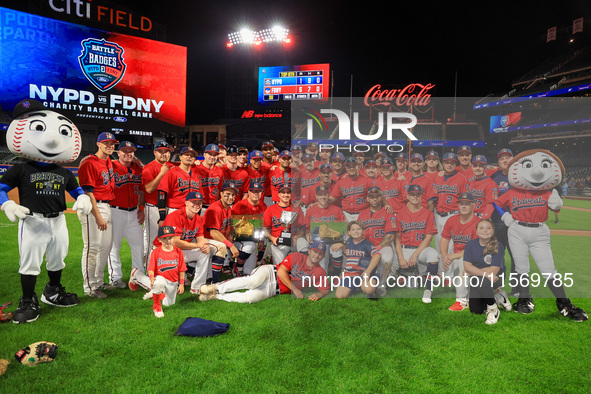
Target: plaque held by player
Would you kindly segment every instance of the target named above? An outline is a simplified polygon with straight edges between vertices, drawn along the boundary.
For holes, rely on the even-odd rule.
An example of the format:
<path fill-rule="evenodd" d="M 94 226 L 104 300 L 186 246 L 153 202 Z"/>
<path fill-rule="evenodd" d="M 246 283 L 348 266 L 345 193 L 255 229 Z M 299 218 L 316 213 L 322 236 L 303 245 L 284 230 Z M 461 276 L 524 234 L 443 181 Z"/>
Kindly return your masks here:
<path fill-rule="evenodd" d="M 286 229 L 289 230 L 289 226 L 294 223 L 297 217 L 297 212 L 283 211 L 280 220 Z M 291 246 L 291 231 L 282 231 L 280 236 L 277 241 L 277 245 L 282 245 Z"/>

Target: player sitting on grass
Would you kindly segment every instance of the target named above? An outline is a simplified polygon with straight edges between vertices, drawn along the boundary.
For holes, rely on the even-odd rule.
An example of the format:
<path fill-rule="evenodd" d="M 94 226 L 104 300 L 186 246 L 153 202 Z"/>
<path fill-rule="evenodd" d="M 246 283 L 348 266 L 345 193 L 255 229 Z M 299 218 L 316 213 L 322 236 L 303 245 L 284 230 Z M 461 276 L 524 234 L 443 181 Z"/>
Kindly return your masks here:
<path fill-rule="evenodd" d="M 169 306 L 174 304 L 176 300 L 176 294 L 183 294 L 184 290 L 184 280 L 186 268 L 183 253 L 179 248 L 173 246 L 173 239 L 175 235 L 175 229 L 171 226 L 162 226 L 158 232 L 158 237 L 162 245 L 153 250 L 150 256 L 148 268 L 148 274 L 151 284 L 151 290 L 144 295 L 143 299 L 146 300 L 152 297 L 154 315 L 159 318 L 164 316 L 162 309 L 162 305 Z"/>
<path fill-rule="evenodd" d="M 500 276 L 504 274 L 505 270 L 504 260 L 505 246 L 498 242 L 494 233 L 494 224 L 488 219 L 482 219 L 477 223 L 476 232 L 478 238 L 472 240 L 467 243 L 465 248 L 463 257 L 464 263 L 464 269 L 469 278 L 469 289 L 470 294 L 469 307 L 471 312 L 477 314 L 483 314 L 486 310 L 486 324 L 491 325 L 497 323 L 500 313 L 495 300 L 495 290 L 499 289 L 501 285 L 501 281 Z M 506 292 L 501 289 L 500 291 L 506 300 L 508 300 Z"/>
<path fill-rule="evenodd" d="M 223 300 L 228 302 L 253 303 L 270 298 L 278 294 L 288 294 L 292 293 L 299 299 L 304 298 L 303 289 L 316 286 L 317 292 L 308 296 L 310 300 L 316 301 L 326 296 L 330 291 L 325 271 L 318 265 L 326 250 L 326 246 L 319 242 L 313 242 L 308 255 L 296 252 L 290 254 L 279 264 L 275 266 L 270 264 L 262 265 L 256 268 L 251 275 L 239 277 L 215 284 L 201 286 L 199 301 L 207 301 L 213 299 Z M 248 290 L 245 292 L 235 292 L 240 290 Z"/>

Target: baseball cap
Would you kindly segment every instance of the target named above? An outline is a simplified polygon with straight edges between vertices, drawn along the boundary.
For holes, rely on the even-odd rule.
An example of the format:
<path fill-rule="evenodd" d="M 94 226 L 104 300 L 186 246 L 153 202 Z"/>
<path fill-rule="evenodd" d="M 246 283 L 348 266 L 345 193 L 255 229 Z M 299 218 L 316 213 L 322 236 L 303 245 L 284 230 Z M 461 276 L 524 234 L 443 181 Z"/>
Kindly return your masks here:
<path fill-rule="evenodd" d="M 201 193 L 197 192 L 189 192 L 186 197 L 186 201 L 188 201 L 203 200 L 203 196 Z"/>
<path fill-rule="evenodd" d="M 121 150 L 123 148 L 130 148 L 134 150 L 132 151 L 136 151 L 137 149 L 135 145 L 132 142 L 128 141 L 123 141 L 119 143 L 118 151 L 119 150 Z"/>
<path fill-rule="evenodd" d="M 373 156 L 373 158 L 377 160 L 378 157 L 386 157 L 386 154 L 385 153 L 380 151 L 381 152 L 376 152 Z"/>
<path fill-rule="evenodd" d="M 372 186 L 368 188 L 367 194 L 376 193 L 381 194 L 381 191 L 379 187 L 375 186 Z"/>
<path fill-rule="evenodd" d="M 319 167 L 319 171 L 321 171 L 321 172 L 328 169 L 330 171 L 334 170 L 333 169 L 333 166 L 329 163 L 322 163 Z"/>
<path fill-rule="evenodd" d="M 307 149 L 318 149 L 318 144 L 315 142 L 309 142 L 307 145 Z"/>
<path fill-rule="evenodd" d="M 280 192 L 285 189 L 289 189 L 291 192 L 291 186 L 287 183 L 285 183 L 281 185 L 278 190 Z"/>
<path fill-rule="evenodd" d="M 180 151 L 180 155 L 182 155 L 188 152 L 193 154 L 195 158 L 197 156 L 197 152 L 191 147 L 189 146 L 185 146 L 187 147 L 183 147 Z"/>
<path fill-rule="evenodd" d="M 154 146 L 154 151 L 160 149 L 166 149 L 170 151 L 172 151 L 172 149 L 166 141 L 158 141 Z"/>
<path fill-rule="evenodd" d="M 301 151 L 302 149 L 301 145 L 295 145 L 291 147 L 292 154 L 295 151 Z"/>
<path fill-rule="evenodd" d="M 118 142 L 117 141 L 114 135 L 110 132 L 104 132 L 100 133 L 97 139 L 97 142 L 101 142 L 112 141 Z"/>
<path fill-rule="evenodd" d="M 502 148 L 504 149 L 499 150 L 497 154 L 497 158 L 504 154 L 510 154 L 508 155 L 513 156 L 512 150 L 507 148 Z"/>
<path fill-rule="evenodd" d="M 365 153 L 363 152 L 357 151 L 355 152 L 354 152 L 352 156 L 355 157 L 365 157 Z"/>
<path fill-rule="evenodd" d="M 356 158 L 352 157 L 351 158 L 347 158 L 345 161 L 345 165 L 350 163 L 354 163 L 357 164 L 358 162 Z"/>
<path fill-rule="evenodd" d="M 259 182 L 255 181 L 254 182 L 250 182 L 249 191 L 263 191 L 264 189 L 263 185 Z"/>
<path fill-rule="evenodd" d="M 323 242 L 315 241 L 310 245 L 310 249 L 314 249 L 321 252 L 324 255 L 326 252 L 326 246 Z"/>
<path fill-rule="evenodd" d="M 335 152 L 332 157 L 331 160 L 332 161 L 338 160 L 343 161 L 345 161 L 345 158 L 343 153 L 339 152 Z"/>
<path fill-rule="evenodd" d="M 267 147 L 272 149 L 273 147 L 274 149 L 274 146 L 272 142 L 268 141 L 264 142 L 263 142 L 261 146 L 261 150 L 263 150 Z"/>
<path fill-rule="evenodd" d="M 246 152 L 248 154 L 249 151 L 248 148 L 244 147 L 245 146 L 242 146 L 238 147 L 238 152 L 241 153 Z"/>
<path fill-rule="evenodd" d="M 472 162 L 473 163 L 478 163 L 487 164 L 487 160 L 485 156 L 481 155 L 477 155 L 473 157 Z"/>
<path fill-rule="evenodd" d="M 458 161 L 457 156 L 455 153 L 451 152 L 448 152 L 443 155 L 442 161 L 451 160 Z"/>
<path fill-rule="evenodd" d="M 227 148 L 227 155 L 238 154 L 239 152 L 238 147 L 235 145 L 230 146 L 232 147 Z"/>
<path fill-rule="evenodd" d="M 387 157 L 384 157 L 381 162 L 381 166 L 387 165 L 391 165 L 393 166 L 394 164 L 391 158 Z"/>
<path fill-rule="evenodd" d="M 439 155 L 438 152 L 431 150 L 430 152 L 429 150 L 425 156 L 425 158 L 431 157 L 435 157 L 435 158 L 439 159 Z"/>
<path fill-rule="evenodd" d="M 408 160 L 408 156 L 407 154 L 403 152 L 400 152 L 396 154 L 395 159 L 398 160 Z"/>
<path fill-rule="evenodd" d="M 321 186 L 316 187 L 316 194 L 322 194 L 329 193 L 329 189 L 328 187 L 324 185 L 319 185 Z"/>
<path fill-rule="evenodd" d="M 370 165 L 376 166 L 377 168 L 377 164 L 375 160 L 367 160 L 364 165 L 364 168 L 369 166 Z"/>
<path fill-rule="evenodd" d="M 225 145 L 220 143 L 221 144 L 217 144 L 219 150 L 227 150 L 226 146 Z"/>
<path fill-rule="evenodd" d="M 279 158 L 283 158 L 283 157 L 287 156 L 291 158 L 291 152 L 287 150 L 283 150 L 279 155 Z"/>
<path fill-rule="evenodd" d="M 163 226 L 158 229 L 158 238 L 168 237 L 175 236 L 175 232 L 174 227 L 170 226 Z"/>
<path fill-rule="evenodd" d="M 476 200 L 473 194 L 469 192 L 463 192 L 465 193 L 461 193 L 458 197 L 458 201 L 465 201 L 476 202 Z"/>
<path fill-rule="evenodd" d="M 313 160 L 315 159 L 315 155 L 308 153 L 306 153 L 302 155 L 301 161 L 303 162 L 309 160 Z"/>
<path fill-rule="evenodd" d="M 218 145 L 214 144 L 208 144 L 205 149 L 204 152 L 205 153 L 219 153 L 220 149 L 220 148 Z M 225 150 L 225 145 L 224 148 Z"/>
<path fill-rule="evenodd" d="M 424 162 L 424 159 L 422 155 L 418 153 L 415 153 L 411 155 L 411 159 L 410 159 L 411 161 L 414 160 L 418 159 L 419 160 L 422 162 Z"/>
<path fill-rule="evenodd" d="M 460 147 L 458 151 L 458 154 L 462 152 L 465 152 L 472 153 L 471 148 L 471 147 L 467 145 L 464 145 Z"/>
<path fill-rule="evenodd" d="M 227 180 L 225 182 L 224 180 L 222 187 L 222 191 L 224 191 L 230 189 L 234 191 L 236 193 L 238 193 L 238 190 L 234 182 Z"/>
<path fill-rule="evenodd" d="M 260 150 L 255 150 L 250 153 L 250 159 L 263 159 L 264 157 L 264 156 Z"/>
<path fill-rule="evenodd" d="M 18 103 L 15 107 L 13 115 L 15 119 L 18 117 L 30 112 L 36 111 L 47 110 L 47 108 L 40 102 L 36 100 L 30 99 L 25 99 Z"/>
<path fill-rule="evenodd" d="M 408 186 L 407 193 L 407 194 L 414 193 L 423 193 L 423 190 L 421 186 L 417 184 L 411 184 Z"/>

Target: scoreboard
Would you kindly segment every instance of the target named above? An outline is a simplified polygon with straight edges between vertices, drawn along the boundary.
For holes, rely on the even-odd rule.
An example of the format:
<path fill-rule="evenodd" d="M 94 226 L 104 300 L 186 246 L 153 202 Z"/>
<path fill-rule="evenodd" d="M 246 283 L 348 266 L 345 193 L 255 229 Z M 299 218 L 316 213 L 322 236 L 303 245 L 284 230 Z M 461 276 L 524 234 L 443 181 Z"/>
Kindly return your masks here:
<path fill-rule="evenodd" d="M 280 101 L 303 100 L 324 100 L 328 97 L 329 75 L 329 64 L 310 64 L 306 65 L 269 67 L 260 67 L 259 71 L 258 100 L 259 104 L 266 104 Z"/>

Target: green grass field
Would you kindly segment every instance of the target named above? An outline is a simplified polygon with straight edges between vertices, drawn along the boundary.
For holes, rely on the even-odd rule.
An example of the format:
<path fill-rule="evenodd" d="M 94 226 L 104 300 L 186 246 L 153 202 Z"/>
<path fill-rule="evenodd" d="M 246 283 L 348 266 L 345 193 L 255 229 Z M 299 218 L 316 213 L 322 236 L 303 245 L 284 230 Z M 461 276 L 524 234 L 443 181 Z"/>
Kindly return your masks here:
<path fill-rule="evenodd" d="M 178 297 L 176 305 L 164 309 L 165 318 L 156 320 L 151 309 L 151 301 L 142 301 L 143 291 L 115 290 L 104 301 L 83 296 L 80 260 L 82 246 L 79 223 L 75 215 L 67 215 L 71 244 L 63 279 L 66 290 L 77 292 L 83 302 L 74 308 L 58 308 L 42 305 L 42 314 L 38 321 L 24 325 L 0 324 L 0 357 L 13 361 L 4 375 L 0 377 L 0 391 L 47 392 L 433 392 L 582 392 L 591 382 L 591 370 L 587 357 L 591 350 L 589 339 L 590 323 L 574 323 L 558 314 L 553 298 L 537 298 L 535 312 L 529 316 L 504 311 L 495 326 L 484 325 L 484 315 L 473 315 L 466 311 L 455 313 L 446 309 L 454 300 L 452 290 L 441 291 L 429 306 L 414 298 L 388 298 L 373 301 L 362 297 L 345 300 L 330 298 L 314 302 L 283 295 L 252 305 L 232 304 L 216 301 L 200 303 L 188 292 Z M 576 286 L 566 293 L 577 293 L 575 304 L 591 312 L 588 261 L 591 238 L 553 235 L 553 250 L 558 271 L 573 273 Z M 0 242 L 0 303 L 11 301 L 18 303 L 20 288 L 18 269 L 17 227 L 0 214 L 1 237 Z M 18 365 L 13 356 L 16 351 L 38 340 L 53 341 L 60 346 L 56 361 L 33 368 Z M 174 332 L 186 317 L 198 317 L 231 324 L 227 334 L 211 338 L 173 337 Z M 562 209 L 559 222 L 554 228 L 590 230 L 591 213 Z M 37 293 L 41 293 L 47 277 L 43 272 L 38 278 Z M 130 258 L 128 248 L 124 247 L 123 261 L 128 272 Z M 540 297 L 551 296 L 548 290 L 540 289 Z"/>

